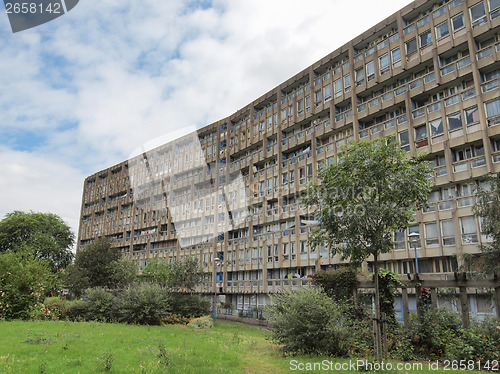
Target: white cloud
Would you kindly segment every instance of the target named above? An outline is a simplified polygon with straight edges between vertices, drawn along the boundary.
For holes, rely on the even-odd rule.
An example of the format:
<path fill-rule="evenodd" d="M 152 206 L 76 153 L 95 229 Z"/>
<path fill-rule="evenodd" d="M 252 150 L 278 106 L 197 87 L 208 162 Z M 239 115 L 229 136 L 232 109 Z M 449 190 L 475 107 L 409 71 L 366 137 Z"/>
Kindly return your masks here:
<path fill-rule="evenodd" d="M 81 2 L 67 15 L 38 28 L 19 34 L 0 33 L 2 88 L 0 92 L 0 137 L 5 143 L 0 152 L 1 214 L 16 209 L 41 211 L 50 210 L 65 217 L 76 227 L 80 210 L 81 188 L 85 176 L 123 160 L 138 146 L 179 128 L 200 127 L 229 115 L 404 6 L 408 1 L 385 1 L 383 5 L 367 0 L 349 1 L 313 0 L 306 2 L 278 0 L 214 0 L 211 8 L 201 7 L 194 1 L 165 1 L 87 0 Z M 1 135 L 14 137 L 25 130 L 43 135 L 44 142 L 19 148 Z"/>

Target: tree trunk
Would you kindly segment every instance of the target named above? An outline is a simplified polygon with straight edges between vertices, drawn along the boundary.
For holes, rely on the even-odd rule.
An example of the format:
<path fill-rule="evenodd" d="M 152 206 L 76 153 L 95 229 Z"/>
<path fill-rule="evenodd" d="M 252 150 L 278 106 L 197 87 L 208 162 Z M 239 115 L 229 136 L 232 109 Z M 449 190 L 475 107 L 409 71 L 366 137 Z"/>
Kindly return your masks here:
<path fill-rule="evenodd" d="M 375 350 L 378 361 L 382 359 L 382 346 L 380 326 L 380 302 L 379 287 L 378 264 L 378 254 L 374 253 L 374 269 L 375 291 L 375 309 L 376 329 L 375 333 L 376 339 L 376 345 Z"/>

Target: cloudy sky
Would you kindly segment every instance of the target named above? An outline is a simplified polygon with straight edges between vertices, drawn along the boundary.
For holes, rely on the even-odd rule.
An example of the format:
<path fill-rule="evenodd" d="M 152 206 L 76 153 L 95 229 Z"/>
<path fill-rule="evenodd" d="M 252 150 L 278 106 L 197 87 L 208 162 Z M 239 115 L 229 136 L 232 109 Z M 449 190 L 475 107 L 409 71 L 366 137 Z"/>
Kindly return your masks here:
<path fill-rule="evenodd" d="M 11 32 L 3 3 L 0 7 L 0 95 L 0 218 L 14 210 L 52 212 L 62 216 L 77 233 L 84 177 L 124 160 L 140 145 L 180 128 L 201 127 L 228 116 L 409 3 L 409 0 L 307 0 L 200 0 L 82 0 L 71 12 L 47 24 L 15 34 Z M 355 14 L 355 18 L 347 18 L 344 13 Z"/>

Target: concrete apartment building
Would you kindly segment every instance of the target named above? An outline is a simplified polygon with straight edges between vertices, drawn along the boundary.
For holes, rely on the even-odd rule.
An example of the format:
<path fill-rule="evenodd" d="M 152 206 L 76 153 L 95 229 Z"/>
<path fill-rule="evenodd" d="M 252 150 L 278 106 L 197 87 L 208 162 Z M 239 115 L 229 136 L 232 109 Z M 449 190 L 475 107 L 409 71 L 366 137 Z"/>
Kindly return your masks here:
<path fill-rule="evenodd" d="M 478 244 L 488 240 L 480 231 L 481 222 L 472 215 L 475 188 L 482 184 L 481 177 L 490 172 L 500 172 L 500 0 L 421 1 L 417 0 L 230 116 L 187 135 L 90 176 L 85 180 L 81 213 L 78 247 L 82 248 L 99 236 L 108 236 L 123 254 L 137 260 L 142 268 L 155 256 L 168 262 L 180 261 L 187 256 L 196 256 L 207 273 L 207 281 L 200 291 L 213 292 L 214 286 L 239 308 L 266 304 L 268 293 L 296 286 L 307 286 L 314 271 L 334 267 L 341 263 L 339 256 L 331 256 L 327 248 L 310 248 L 307 237 L 315 225 L 313 214 L 301 202 L 307 183 L 315 178 L 319 168 L 334 162 L 341 146 L 350 142 L 395 134 L 410 154 L 425 152 L 435 171 L 435 183 L 427 207 L 417 213 L 415 222 L 406 232 L 395 232 L 395 251 L 382 256 L 383 267 L 401 274 L 414 272 L 414 247 L 416 243 L 421 273 L 446 273 L 457 269 L 463 254 L 478 254 Z M 410 233 L 420 234 L 415 244 L 407 242 Z M 301 275 L 300 279 L 288 279 L 289 274 Z"/>

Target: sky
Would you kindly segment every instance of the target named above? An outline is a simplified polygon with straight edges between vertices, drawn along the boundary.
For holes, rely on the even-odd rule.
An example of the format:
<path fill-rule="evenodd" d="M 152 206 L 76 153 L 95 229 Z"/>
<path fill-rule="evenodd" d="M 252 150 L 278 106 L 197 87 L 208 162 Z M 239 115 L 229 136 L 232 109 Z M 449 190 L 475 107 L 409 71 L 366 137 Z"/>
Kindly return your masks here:
<path fill-rule="evenodd" d="M 41 26 L 13 34 L 2 2 L 0 6 L 0 219 L 14 210 L 54 213 L 65 219 L 77 236 L 84 178 L 125 160 L 142 144 L 154 144 L 156 138 L 168 139 L 174 131 L 203 127 L 230 115 L 410 3 L 406 0 L 311 0 L 307 1 L 287 0 L 80 0 L 79 4 L 67 14 Z"/>

